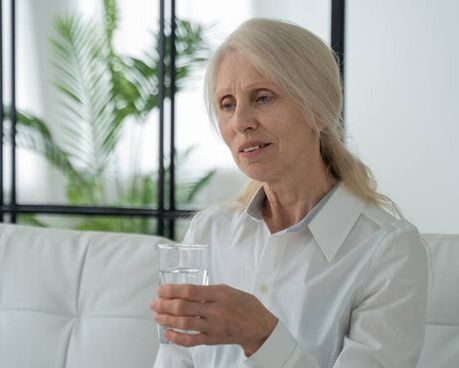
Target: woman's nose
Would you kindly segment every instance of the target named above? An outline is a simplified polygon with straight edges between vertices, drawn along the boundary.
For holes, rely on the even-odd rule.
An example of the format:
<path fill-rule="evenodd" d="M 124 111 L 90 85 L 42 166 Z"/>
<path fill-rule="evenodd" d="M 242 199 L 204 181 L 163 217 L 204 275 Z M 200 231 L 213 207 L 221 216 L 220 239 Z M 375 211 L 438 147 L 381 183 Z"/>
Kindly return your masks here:
<path fill-rule="evenodd" d="M 239 105 L 236 108 L 235 113 L 232 120 L 233 129 L 238 132 L 244 133 L 248 130 L 255 130 L 258 126 L 258 122 L 256 116 L 250 108 L 250 106 Z"/>

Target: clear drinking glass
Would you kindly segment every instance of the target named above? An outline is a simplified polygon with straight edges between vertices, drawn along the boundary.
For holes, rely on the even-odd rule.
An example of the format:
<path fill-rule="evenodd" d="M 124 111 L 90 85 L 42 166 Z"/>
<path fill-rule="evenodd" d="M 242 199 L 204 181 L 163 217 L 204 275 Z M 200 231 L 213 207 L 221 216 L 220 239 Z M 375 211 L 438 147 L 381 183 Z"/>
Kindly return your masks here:
<path fill-rule="evenodd" d="M 176 243 L 174 244 L 158 244 L 159 258 L 159 284 L 187 284 L 208 285 L 209 281 L 209 274 L 208 270 L 209 258 L 209 245 L 197 244 L 190 244 Z M 158 325 L 159 342 L 164 343 L 168 343 L 164 336 L 164 327 Z M 197 331 L 192 331 L 175 329 L 179 332 L 193 334 L 200 333 Z"/>

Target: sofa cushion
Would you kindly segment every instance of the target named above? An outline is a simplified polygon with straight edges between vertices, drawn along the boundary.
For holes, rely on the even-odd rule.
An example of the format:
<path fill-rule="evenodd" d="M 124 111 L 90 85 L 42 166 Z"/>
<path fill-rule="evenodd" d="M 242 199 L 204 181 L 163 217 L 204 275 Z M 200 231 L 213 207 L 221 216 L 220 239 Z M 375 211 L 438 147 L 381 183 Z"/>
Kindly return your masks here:
<path fill-rule="evenodd" d="M 13 225 L 0 225 L 0 367 L 9 368 L 120 367 L 152 367 L 158 345 L 153 317 L 148 304 L 154 296 L 157 283 L 157 272 L 156 243 L 171 241 L 159 237 L 129 234 L 101 233 L 37 228 Z"/>

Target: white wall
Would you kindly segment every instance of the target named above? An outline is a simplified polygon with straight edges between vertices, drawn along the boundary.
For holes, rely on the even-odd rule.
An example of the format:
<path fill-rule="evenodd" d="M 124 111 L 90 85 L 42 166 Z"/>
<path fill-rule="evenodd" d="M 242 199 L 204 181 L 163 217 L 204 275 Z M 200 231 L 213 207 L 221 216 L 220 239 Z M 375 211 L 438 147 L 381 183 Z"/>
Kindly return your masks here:
<path fill-rule="evenodd" d="M 331 0 L 325 0 L 252 0 L 252 7 L 254 16 L 267 18 L 284 20 L 293 22 L 310 30 L 328 44 L 330 39 L 331 29 Z"/>
<path fill-rule="evenodd" d="M 398 202 L 406 216 L 423 232 L 459 233 L 459 70 L 459 43 L 456 38 L 459 33 L 459 2 L 454 0 L 414 1 L 387 0 L 383 1 L 351 0 L 348 4 L 346 59 L 347 96 L 346 121 L 351 136 L 350 143 L 373 170 L 380 184 L 380 190 Z"/>

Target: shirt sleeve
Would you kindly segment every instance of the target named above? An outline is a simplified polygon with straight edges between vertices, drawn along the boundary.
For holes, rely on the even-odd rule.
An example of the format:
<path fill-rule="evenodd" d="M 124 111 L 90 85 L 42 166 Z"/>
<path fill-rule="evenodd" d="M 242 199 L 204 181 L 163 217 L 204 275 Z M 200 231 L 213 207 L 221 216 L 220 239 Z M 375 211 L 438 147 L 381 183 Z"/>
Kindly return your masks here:
<path fill-rule="evenodd" d="M 320 368 L 315 358 L 311 355 L 303 352 L 297 342 L 280 320 L 271 334 L 261 347 L 251 356 L 244 361 L 245 367 L 256 368 Z"/>
<path fill-rule="evenodd" d="M 428 279 L 427 255 L 426 250 L 415 227 L 406 223 L 387 235 L 381 242 L 373 258 L 365 285 L 363 285 L 360 299 L 351 314 L 351 321 L 349 334 L 344 338 L 342 350 L 334 366 L 336 368 L 392 367 L 415 368 L 417 364 L 424 342 Z"/>
<path fill-rule="evenodd" d="M 415 368 L 423 346 L 425 329 L 425 317 L 427 301 L 427 290 L 428 284 L 426 251 L 416 229 L 411 224 L 404 227 L 395 229 L 380 242 L 369 269 L 365 284 L 362 286 L 359 299 L 351 314 L 350 328 L 349 333 L 342 342 L 342 349 L 333 365 L 334 368 L 380 368 L 384 367 L 399 368 Z M 312 354 L 302 351 L 301 347 L 280 320 L 272 333 L 259 350 L 244 362 L 246 367 L 257 368 L 320 368 L 319 364 Z"/>

